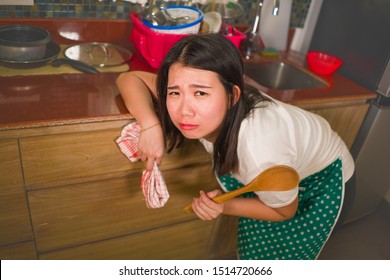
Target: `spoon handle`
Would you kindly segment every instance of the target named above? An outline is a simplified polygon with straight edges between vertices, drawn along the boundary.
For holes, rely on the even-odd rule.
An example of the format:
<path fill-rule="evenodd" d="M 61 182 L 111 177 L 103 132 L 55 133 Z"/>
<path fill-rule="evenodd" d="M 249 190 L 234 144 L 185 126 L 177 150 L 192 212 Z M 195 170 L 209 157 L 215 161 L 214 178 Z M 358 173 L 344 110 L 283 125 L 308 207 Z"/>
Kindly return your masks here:
<path fill-rule="evenodd" d="M 225 193 L 222 194 L 211 199 L 217 203 L 221 203 L 225 201 L 240 195 L 244 193 L 252 191 L 248 188 L 246 187 L 242 187 L 235 190 Z"/>

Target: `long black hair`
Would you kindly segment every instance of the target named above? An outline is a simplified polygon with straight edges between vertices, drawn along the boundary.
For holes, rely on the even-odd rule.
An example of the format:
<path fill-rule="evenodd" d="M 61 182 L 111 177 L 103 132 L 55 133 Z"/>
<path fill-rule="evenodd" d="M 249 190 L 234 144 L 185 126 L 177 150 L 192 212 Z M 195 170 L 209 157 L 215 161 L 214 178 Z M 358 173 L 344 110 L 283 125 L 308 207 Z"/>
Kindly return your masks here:
<path fill-rule="evenodd" d="M 184 141 L 184 137 L 171 120 L 166 106 L 168 75 L 170 67 L 176 63 L 181 63 L 183 66 L 210 71 L 217 73 L 220 81 L 229 97 L 230 103 L 230 107 L 221 125 L 220 132 L 214 144 L 214 152 L 213 156 L 214 166 L 214 170 L 218 175 L 222 175 L 235 169 L 238 165 L 237 148 L 239 130 L 242 121 L 255 106 L 260 101 L 269 100 L 255 90 L 249 90 L 244 88 L 244 67 L 240 52 L 230 41 L 223 36 L 218 34 L 198 34 L 185 37 L 173 46 L 165 58 L 159 70 L 157 80 L 158 103 L 160 116 L 169 152 L 175 147 L 180 147 Z M 238 86 L 241 91 L 240 98 L 234 103 L 235 96 L 233 90 L 233 86 Z"/>

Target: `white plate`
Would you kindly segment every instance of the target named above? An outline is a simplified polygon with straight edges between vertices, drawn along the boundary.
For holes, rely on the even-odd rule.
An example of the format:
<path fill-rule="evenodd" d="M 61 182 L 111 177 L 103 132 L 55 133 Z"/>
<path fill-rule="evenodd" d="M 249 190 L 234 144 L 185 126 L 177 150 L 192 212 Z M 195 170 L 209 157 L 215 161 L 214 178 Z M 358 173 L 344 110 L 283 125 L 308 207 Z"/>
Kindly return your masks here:
<path fill-rule="evenodd" d="M 222 18 L 220 13 L 213 11 L 212 11 L 204 14 L 204 19 L 203 19 L 207 25 L 208 29 L 207 32 L 210 33 L 218 33 L 220 30 L 222 23 Z"/>

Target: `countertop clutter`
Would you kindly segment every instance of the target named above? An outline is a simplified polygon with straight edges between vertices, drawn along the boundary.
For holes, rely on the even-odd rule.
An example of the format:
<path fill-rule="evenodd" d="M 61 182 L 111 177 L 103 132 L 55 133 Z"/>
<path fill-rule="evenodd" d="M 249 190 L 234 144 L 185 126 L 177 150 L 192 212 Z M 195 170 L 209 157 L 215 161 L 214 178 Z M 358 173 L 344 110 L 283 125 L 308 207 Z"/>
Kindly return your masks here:
<path fill-rule="evenodd" d="M 80 73 L 82 72 L 74 68 L 67 64 L 63 64 L 55 67 L 50 63 L 49 59 L 48 62 L 44 61 L 36 67 L 28 67 L 28 65 L 24 66 L 21 64 L 15 67 L 9 67 L 9 64 L 4 64 L 0 62 L 0 77 L 9 76 L 7 77 L 18 76 L 41 75 L 71 74 L 74 73 Z M 129 66 L 126 62 L 124 64 L 106 67 L 96 67 L 98 72 L 102 73 L 106 73 L 115 72 L 115 73 L 124 72 L 129 70 Z M 58 45 L 59 49 L 59 53 L 55 58 L 65 58 L 64 53 L 68 48 L 74 47 L 78 47 L 80 45 L 72 45 L 62 44 Z"/>
<path fill-rule="evenodd" d="M 130 118 L 129 114 L 125 108 L 115 84 L 115 80 L 119 72 L 127 71 L 127 64 L 117 72 L 94 74 L 83 74 L 71 69 L 67 68 L 68 73 L 63 72 L 57 73 L 63 70 L 48 66 L 44 66 L 42 70 L 44 74 L 39 76 L 39 69 L 21 70 L 11 77 L 12 70 L 0 68 L 0 130 L 21 128 L 22 127 L 51 126 L 56 124 L 77 123 L 96 120 L 101 121 L 105 119 L 119 119 Z M 288 90 L 273 90 L 257 85 L 259 89 L 275 98 L 285 102 L 304 106 L 305 108 L 322 107 L 328 103 L 337 103 L 364 104 L 367 99 L 374 98 L 375 94 L 339 74 L 335 74 L 329 77 L 320 77 L 328 84 L 327 88 Z M 143 59 L 135 52 L 130 64 L 130 69 L 137 69 L 148 70 L 148 66 L 143 64 Z M 304 65 L 304 58 L 295 53 L 286 53 L 282 59 L 291 61 L 299 65 Z M 261 57 L 257 57 L 258 62 L 265 59 Z M 29 71 L 35 72 L 30 76 Z M 53 70 L 53 74 L 48 73 Z"/>

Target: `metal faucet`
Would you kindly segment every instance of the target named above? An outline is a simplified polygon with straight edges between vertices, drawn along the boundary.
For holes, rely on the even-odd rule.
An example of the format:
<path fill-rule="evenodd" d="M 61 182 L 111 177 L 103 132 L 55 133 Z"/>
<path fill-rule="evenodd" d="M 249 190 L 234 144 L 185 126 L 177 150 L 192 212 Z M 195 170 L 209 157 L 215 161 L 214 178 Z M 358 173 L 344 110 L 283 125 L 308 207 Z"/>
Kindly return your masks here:
<path fill-rule="evenodd" d="M 274 0 L 274 6 L 272 10 L 272 15 L 277 16 L 279 12 L 279 0 Z"/>
<path fill-rule="evenodd" d="M 257 52 L 262 51 L 265 47 L 263 42 L 259 34 L 259 30 L 261 13 L 264 2 L 264 0 L 259 0 L 258 3 L 254 22 L 252 26 L 249 30 L 245 32 L 246 38 L 242 43 L 240 47 L 244 52 L 245 58 L 248 59 L 251 57 L 252 52 Z M 272 15 L 277 16 L 279 12 L 279 0 L 274 0 L 274 6 L 272 10 Z"/>

